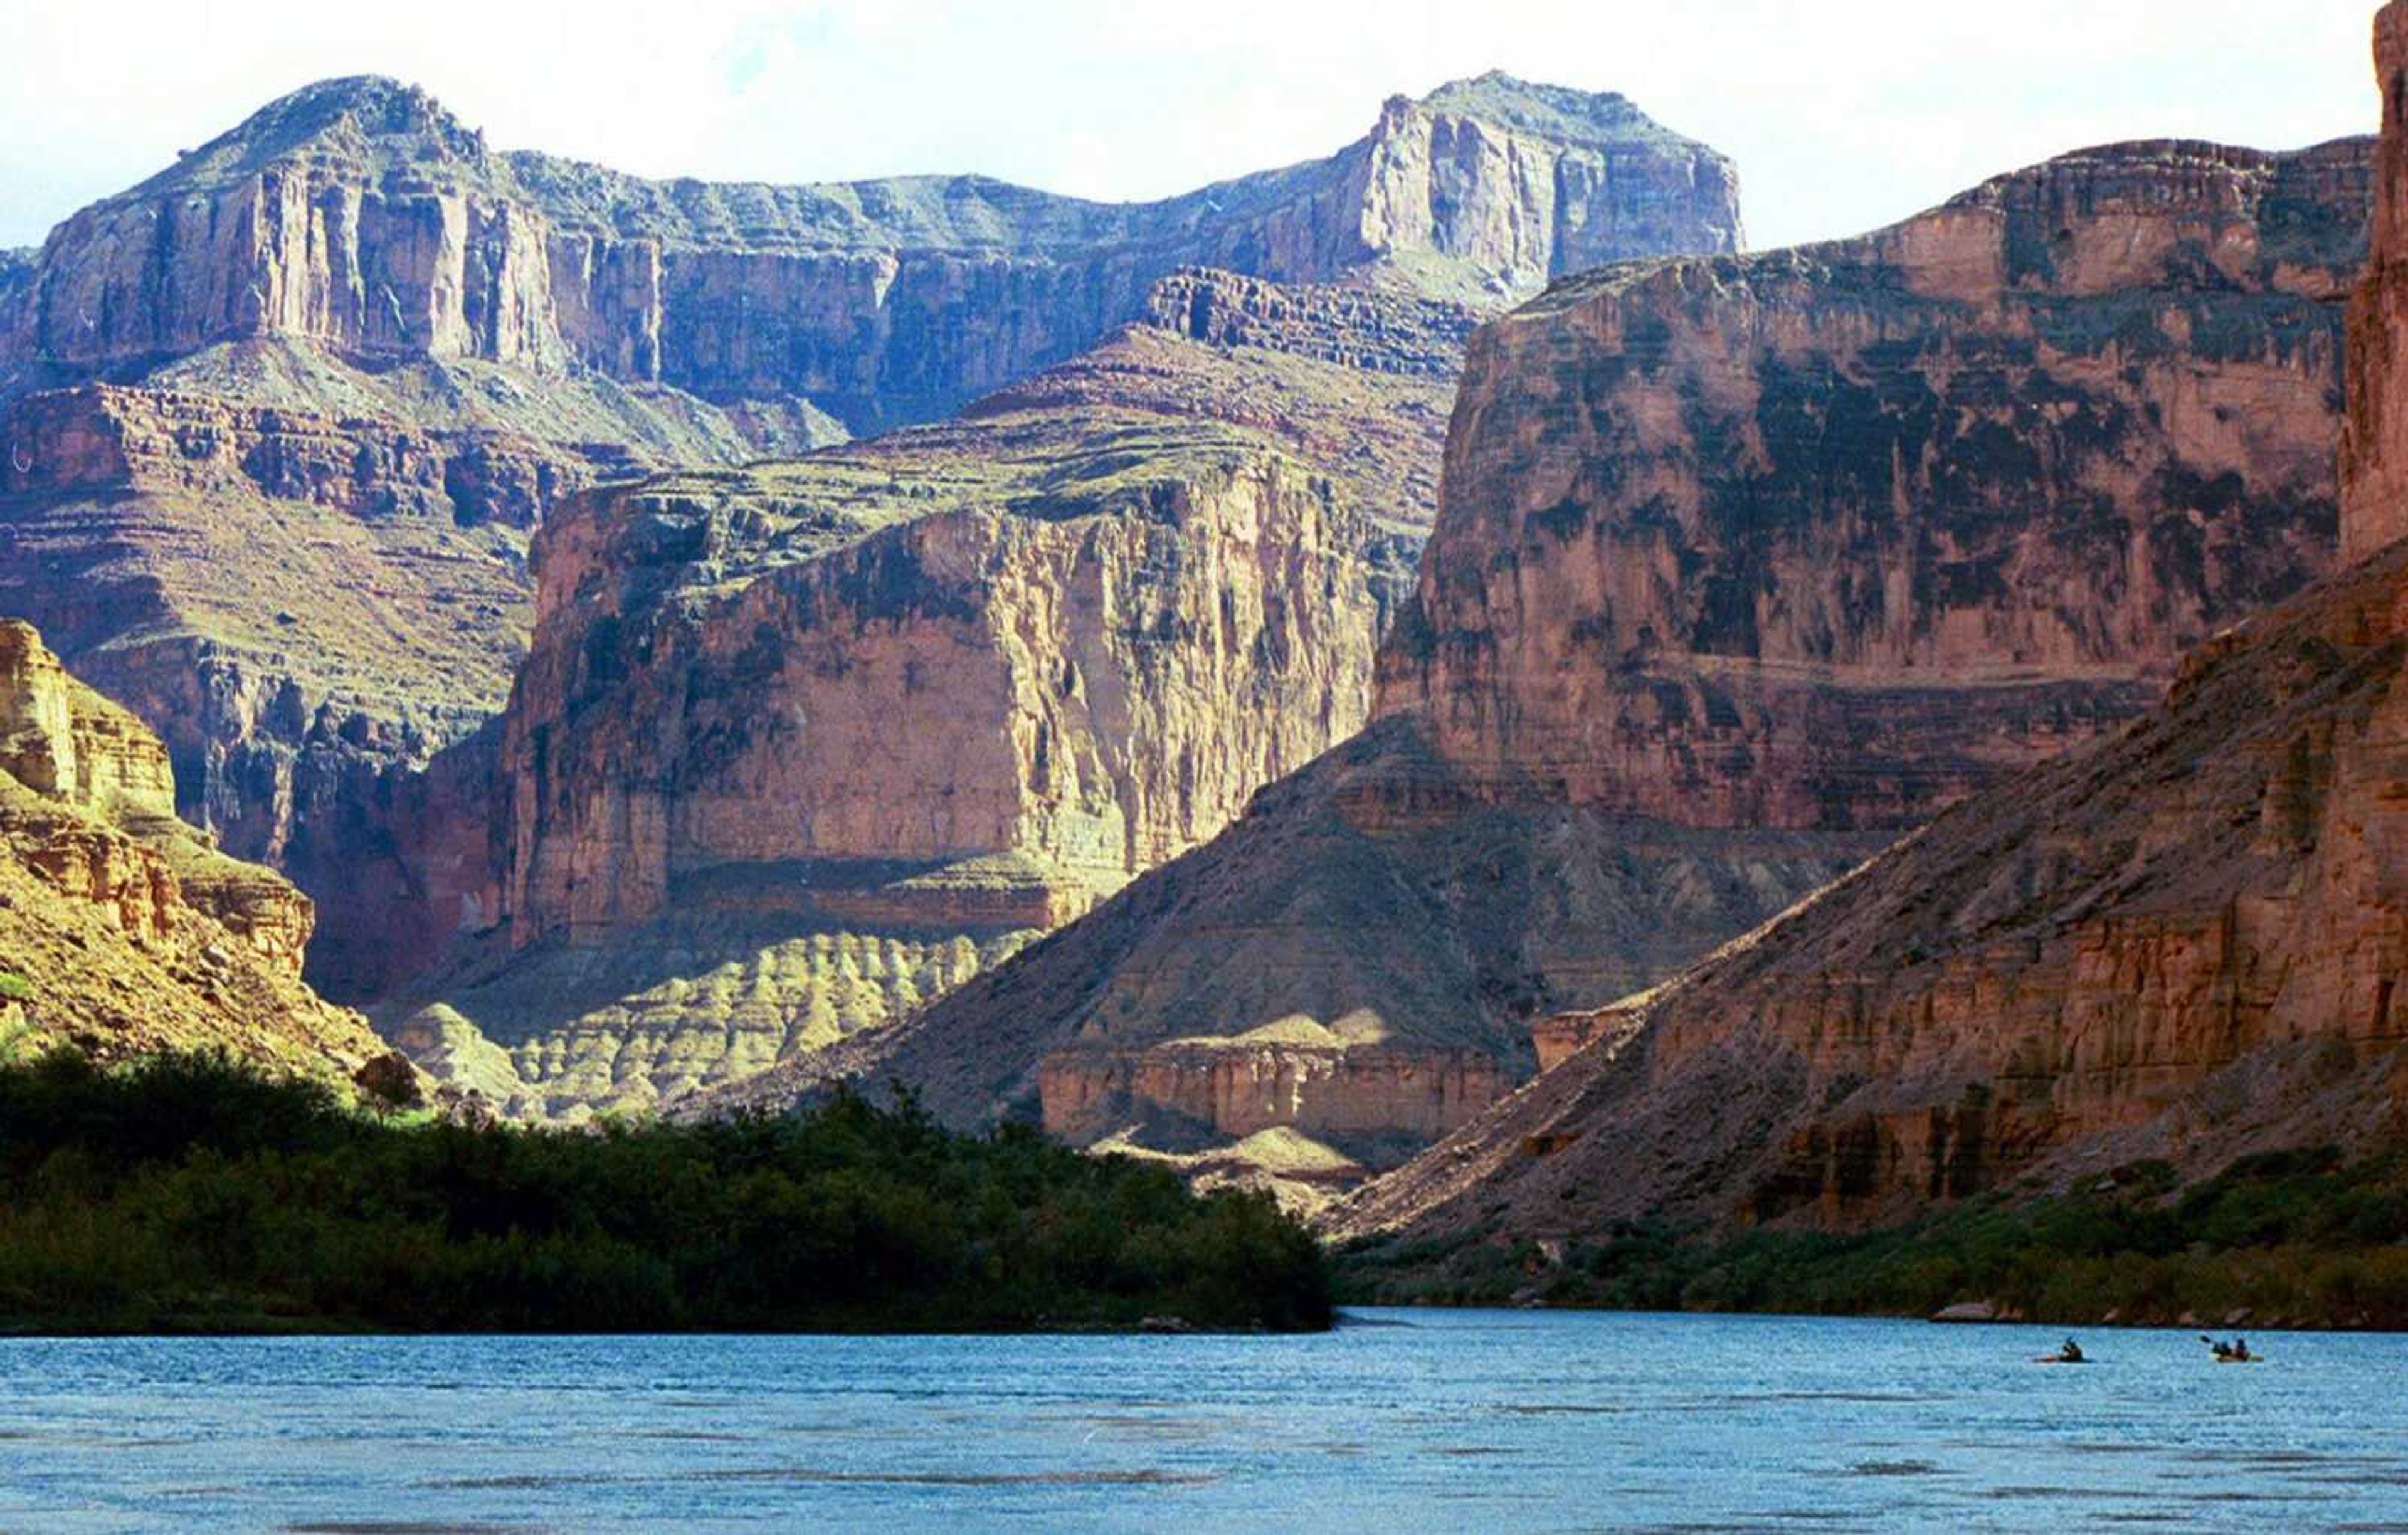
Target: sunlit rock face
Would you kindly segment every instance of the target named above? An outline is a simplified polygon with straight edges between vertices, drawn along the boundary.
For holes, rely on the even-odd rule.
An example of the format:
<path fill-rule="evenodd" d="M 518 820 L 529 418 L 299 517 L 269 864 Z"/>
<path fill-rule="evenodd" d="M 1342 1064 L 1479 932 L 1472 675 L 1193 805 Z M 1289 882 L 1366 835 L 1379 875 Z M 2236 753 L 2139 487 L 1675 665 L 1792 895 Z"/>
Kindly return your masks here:
<path fill-rule="evenodd" d="M 2408 1029 L 2397 999 L 2408 976 L 2408 555 L 2397 544 L 2195 653 L 2165 706 L 2123 731 L 1977 795 L 1835 887 L 1626 1010 L 1548 1021 L 1541 1032 L 1583 1041 L 1534 1086 L 1358 1198 L 1338 1220 L 1344 1231 L 1496 1229 L 1509 1236 L 1580 1234 L 1628 1218 L 1860 1226 L 2010 1184 L 2052 1187 L 2143 1159 L 2204 1177 L 2244 1152 L 2306 1145 L 2365 1145 L 2408 1133 Z"/>
<path fill-rule="evenodd" d="M 421 862 L 477 860 L 458 827 L 423 853 L 432 806 L 470 820 L 490 750 L 466 744 L 503 704 L 533 620 L 528 534 L 576 492 L 686 466 L 742 465 L 944 415 L 1053 365 L 1094 357 L 1127 322 L 1154 321 L 1158 337 L 1210 327 L 1200 356 L 1287 354 L 1428 386 L 1401 389 L 1394 420 L 1369 407 L 1303 448 L 1389 465 L 1399 494 L 1376 515 L 1424 527 L 1435 490 L 1429 421 L 1474 309 L 1492 308 L 1597 257 L 1737 248 L 1736 180 L 1722 157 L 1648 121 L 1626 101 L 1486 78 L 1383 107 L 1371 134 L 1326 159 L 1147 205 L 1096 205 L 963 175 L 794 187 L 650 181 L 535 153 L 499 153 L 423 92 L 377 78 L 324 81 L 280 99 L 144 183 L 74 214 L 38 251 L 0 253 L 0 605 L 37 620 L 71 662 L 130 703 L 170 744 L 188 819 L 300 881 L 327 911 L 312 975 L 348 997 L 379 997 L 427 960 L 458 901 L 481 899 L 488 881 L 466 871 L 418 892 Z M 1157 391 L 1211 411 L 1231 393 L 1169 358 Z M 1283 372 L 1245 394 L 1255 423 L 1283 434 L 1296 380 Z M 1192 301 L 1248 280 L 1250 296 L 1206 314 Z M 1154 290 L 1184 272 L 1175 324 Z"/>
<path fill-rule="evenodd" d="M 308 899 L 268 869 L 228 858 L 176 817 L 173 776 L 165 746 L 131 714 L 69 676 L 30 624 L 0 621 L 0 968 L 10 980 L 0 1004 L 0 1052 L 13 1057 L 28 1049 L 74 1048 L 109 1058 L 165 1048 L 215 1050 L 321 1077 L 344 1078 L 385 1051 L 358 1014 L 322 1003 L 298 979 L 313 916 Z"/>
<path fill-rule="evenodd" d="M 1804 251 L 1625 265 L 1570 278 L 1474 335 L 1446 446 L 1441 510 L 1411 602 L 1381 648 L 1373 726 L 1304 772 L 1265 791 L 1231 830 L 878 1041 L 730 1096 L 759 1101 L 837 1068 L 905 1077 L 957 1119 L 1035 1111 L 1094 1134 L 1155 1126 L 1167 1149 L 1229 1114 L 1180 1080 L 1181 1038 L 1238 1038 L 1282 1018 L 1376 1020 L 1382 1050 L 1475 1051 L 1498 1063 L 1498 1096 L 1595 1030 L 1543 1022 L 1650 987 L 1781 911 L 1964 796 L 2126 724 L 2159 696 L 2184 649 L 2332 566 L 2344 299 L 2363 252 L 2373 146 L 2359 140 L 2286 156 L 2188 143 L 2113 146 L 2003 177 L 1891 230 Z"/>
<path fill-rule="evenodd" d="M 1593 1234 L 1622 1219 L 1862 1227 L 2003 1187 L 2059 1189 L 2144 1161 L 2196 1179 L 2248 1153 L 2335 1144 L 2361 1151 L 2408 1135 L 2408 554 L 2390 476 L 2408 452 L 2393 355 L 2408 307 L 2394 272 L 2408 172 L 2401 104 L 2408 6 L 2392 4 L 2375 25 L 2386 112 L 2372 260 L 2350 308 L 2342 546 L 2373 553 L 2190 651 L 2163 703 L 2119 731 L 1978 793 L 1830 890 L 1622 1010 L 1550 1020 L 1541 1034 L 1583 1041 L 1540 1082 L 1337 1212 L 1340 1232 L 1492 1233 L 1500 1240 Z"/>
<path fill-rule="evenodd" d="M 1225 825 L 1263 782 L 1300 767 L 1363 724 L 1377 637 L 1408 588 L 1414 535 L 1385 519 L 1398 461 L 1366 481 L 1307 452 L 1353 409 L 1398 428 L 1389 403 L 1410 398 L 1433 423 L 1440 380 L 1376 379 L 1370 396 L 1296 396 L 1299 375 L 1252 380 L 1242 357 L 1147 331 L 950 426 L 921 428 L 789 465 L 666 479 L 576 500 L 540 536 L 536 637 L 494 746 L 486 887 L 455 886 L 437 922 L 489 952 L 434 993 L 406 988 L 389 1012 L 422 1061 L 457 1074 L 477 1035 L 508 1051 L 529 1112 L 658 1104 L 827 1047 L 939 996 Z M 1181 383 L 1250 382 L 1266 402 L 1297 399 L 1284 433 L 1131 404 L 1128 390 L 1166 361 Z M 1435 463 L 1434 425 L 1414 456 Z"/>
<path fill-rule="evenodd" d="M 1178 266 L 1201 264 L 1295 282 L 1328 281 L 1379 263 L 1406 265 L 1418 284 L 1466 300 L 1527 294 L 1555 275 L 1618 257 L 1738 248 L 1737 180 L 1723 157 L 1653 122 L 1620 96 L 1557 90 L 1493 75 L 1386 103 L 1369 135 L 1328 158 L 1148 204 L 1094 204 L 964 175 L 789 187 L 642 179 L 534 152 L 498 153 L 422 91 L 375 77 L 324 81 L 281 99 L 142 185 L 80 211 L 51 237 L 33 271 L 0 274 L 7 362 L 36 379 L 115 369 L 259 337 L 302 340 L 342 359 L 471 360 L 540 375 L 584 369 L 627 386 L 667 386 L 724 407 L 810 400 L 857 432 L 933 417 L 1078 351 L 1141 312 L 1152 285 Z"/>
<path fill-rule="evenodd" d="M 2372 146 L 2353 140 L 2290 156 L 2168 142 L 2090 151 L 1989 182 L 1930 213 L 1861 239 L 1758 256 L 1616 267 L 1570 281 L 1481 333 L 1472 350 L 1446 466 L 1446 509 L 1425 564 L 1423 596 L 1383 654 L 1379 712 L 1419 714 L 1441 754 L 1489 784 L 1694 825 L 1901 829 L 1996 777 L 2126 720 L 2154 697 L 2184 648 L 2331 567 L 2337 508 L 2331 446 L 2341 415 L 2343 303 L 2363 256 Z"/>

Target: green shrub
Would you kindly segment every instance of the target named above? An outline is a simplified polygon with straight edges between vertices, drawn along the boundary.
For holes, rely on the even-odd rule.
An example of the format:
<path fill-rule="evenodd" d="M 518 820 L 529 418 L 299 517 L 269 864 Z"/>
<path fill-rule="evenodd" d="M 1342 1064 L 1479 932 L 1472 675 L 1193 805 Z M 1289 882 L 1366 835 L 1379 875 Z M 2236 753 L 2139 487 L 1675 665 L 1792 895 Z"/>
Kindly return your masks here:
<path fill-rule="evenodd" d="M 351 1112 L 322 1087 L 266 1079 L 222 1059 L 171 1055 L 108 1071 L 64 1053 L 0 1070 L 0 1325 L 57 1330 L 280 1327 L 480 1330 L 885 1330 L 1119 1327 L 1164 1313 L 1207 1327 L 1315 1328 L 1329 1323 L 1329 1272 L 1317 1244 L 1265 1196 L 1224 1192 L 1197 1198 L 1158 1166 L 1077 1155 L 1017 1126 L 978 1138 L 947 1133 L 907 1097 L 885 1109 L 848 1093 L 800 1117 L 575 1131 L 396 1123 Z"/>
<path fill-rule="evenodd" d="M 1967 1201 L 1898 1228 L 1853 1234 L 1764 1229 L 1727 1237 L 1629 1224 L 1567 1253 L 1563 1265 L 1531 1277 L 1521 1250 L 1484 1231 L 1441 1240 L 1368 1241 L 1336 1255 L 1339 1295 L 1354 1301 L 1498 1304 L 1534 1292 L 1548 1303 L 1632 1309 L 1686 1309 L 1922 1315 L 1963 1299 L 1992 1299 L 2040 1321 L 2093 1322 L 2111 1311 L 2125 1320 L 2172 1321 L 2186 1312 L 2214 1318 L 2245 1305 L 2259 1316 L 2408 1327 L 2408 1150 L 2393 1147 L 2351 1162 L 2331 1147 L 2250 1157 L 2184 1191 L 2165 1163 L 2133 1164 L 2081 1193 L 2017 1202 L 1995 1195 Z"/>

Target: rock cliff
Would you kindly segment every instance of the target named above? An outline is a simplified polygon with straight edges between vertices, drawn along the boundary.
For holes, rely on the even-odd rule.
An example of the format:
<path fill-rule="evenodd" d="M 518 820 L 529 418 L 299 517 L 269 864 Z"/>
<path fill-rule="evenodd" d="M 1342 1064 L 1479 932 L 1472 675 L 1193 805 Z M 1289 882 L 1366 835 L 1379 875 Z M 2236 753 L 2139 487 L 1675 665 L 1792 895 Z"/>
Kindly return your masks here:
<path fill-rule="evenodd" d="M 2350 310 L 2348 436 L 2342 453 L 2344 547 L 2378 552 L 2192 651 L 2161 707 L 2120 730 L 1976 795 L 1829 890 L 1613 1013 L 1557 1020 L 1545 1033 L 1586 1040 L 1548 1074 L 1336 1213 L 1334 1229 L 1527 1238 L 1589 1233 L 1635 1217 L 1709 1227 L 1765 1222 L 1848 1227 L 1892 1221 L 1954 1199 L 2001 1188 L 2058 1189 L 2146 1160 L 2202 1178 L 2249 1152 L 2336 1144 L 2357 1149 L 2408 1135 L 2408 1030 L 2398 998 L 2408 962 L 2408 552 L 2385 476 L 2408 450 L 2391 360 L 2408 307 L 2395 276 L 2408 236 L 2396 216 L 2408 187 L 2400 93 L 2408 5 L 2393 3 L 2377 22 L 2377 62 L 2387 105 L 2370 266 Z"/>
<path fill-rule="evenodd" d="M 2352 140 L 2289 156 L 2171 142 L 2093 150 L 1997 179 L 1908 222 L 1856 240 L 1757 256 L 1612 267 L 1568 281 L 1480 333 L 1470 353 L 1447 464 L 1447 509 L 1427 553 L 1422 597 L 1383 655 L 1379 712 L 1423 716 L 1441 754 L 1484 780 L 1694 825 L 1903 828 L 1996 776 L 2128 717 L 2152 698 L 2182 649 L 2330 567 L 2337 509 L 2330 444 L 2341 414 L 2343 302 L 2363 257 L 2372 146 Z"/>
<path fill-rule="evenodd" d="M 535 153 L 497 153 L 423 92 L 374 77 L 322 82 L 281 99 L 137 188 L 80 211 L 50 238 L 1 354 L 40 374 L 106 371 L 251 337 L 288 337 L 350 358 L 473 359 L 546 374 L 580 367 L 624 383 L 668 385 L 719 404 L 810 398 L 858 431 L 928 419 L 1074 353 L 1139 314 L 1154 280 L 1192 262 L 1293 281 L 1328 281 L 1377 262 L 1400 265 L 1462 296 L 1518 294 L 1602 258 L 1738 248 L 1737 183 L 1727 160 L 1653 123 L 1622 97 L 1561 91 L 1491 76 L 1385 105 L 1370 134 L 1330 158 L 1144 205 L 1091 204 L 964 175 L 800 187 L 648 181 Z"/>
<path fill-rule="evenodd" d="M 1175 307 L 1191 315 L 1201 294 L 1233 293 L 1331 339 L 1340 363 L 1241 337 L 1214 342 L 1145 323 L 944 425 L 915 428 L 788 464 L 661 479 L 576 499 L 539 536 L 536 638 L 497 737 L 489 887 L 457 890 L 437 923 L 486 951 L 386 1006 L 395 1034 L 436 1070 L 502 1080 L 487 1040 L 507 1050 L 530 1112 L 657 1104 L 824 1048 L 939 996 L 1228 823 L 1260 784 L 1303 765 L 1363 724 L 1377 637 L 1409 588 L 1422 487 L 1434 481 L 1447 375 L 1378 343 L 1377 315 L 1419 316 L 1419 303 L 1192 272 Z"/>
<path fill-rule="evenodd" d="M 1447 446 L 1441 511 L 1418 587 L 1381 650 L 1375 726 L 1297 777 L 1264 792 L 1231 830 L 892 1032 L 728 1095 L 768 1102 L 830 1072 L 900 1075 L 961 1121 L 1074 1103 L 1084 1126 L 1153 1112 L 1140 1062 L 1185 1035 L 1239 1036 L 1281 1018 L 1375 1020 L 1383 1049 L 1472 1050 L 1500 1064 L 1499 1087 L 1532 1074 L 1534 1022 L 1643 989 L 1772 915 L 1955 801 L 2134 718 L 2160 693 L 2183 648 L 2327 569 L 2333 559 L 2344 297 L 2362 252 L 2372 146 L 2355 141 L 2288 156 L 2174 143 L 2095 150 L 1996 180 L 1890 231 L 1797 252 L 1628 265 L 1574 278 L 1475 335 Z"/>
<path fill-rule="evenodd" d="M 2408 1026 L 2394 997 L 2408 968 L 2408 553 L 2397 546 L 2199 651 L 2162 711 L 1966 802 L 1853 876 L 1614 1017 L 1582 1019 L 1591 1042 L 1475 1126 L 1359 1197 L 1337 1220 L 1340 1231 L 1491 1229 L 1519 1237 L 1599 1230 L 1613 1222 L 1872 1224 L 2024 1180 L 2050 1188 L 2147 1158 L 2204 1177 L 2243 1152 L 2408 1134 Z"/>
<path fill-rule="evenodd" d="M 667 470 L 809 452 L 859 430 L 933 419 L 1058 362 L 1044 389 L 1066 410 L 1111 397 L 1255 427 L 1378 488 L 1373 517 L 1422 528 L 1436 491 L 1431 438 L 1470 317 L 1600 255 L 1737 248 L 1736 184 L 1727 161 L 1652 123 L 1626 101 L 1487 78 L 1384 106 L 1370 135 L 1330 158 L 1147 205 L 1093 205 L 967 176 L 800 187 L 651 182 L 534 153 L 497 153 L 423 93 L 380 79 L 324 81 L 275 103 L 140 186 L 76 213 L 38 251 L 0 257 L 0 602 L 40 622 L 69 659 L 135 708 L 169 740 L 190 819 L 317 893 L 329 916 L 312 976 L 351 998 L 378 997 L 419 965 L 491 887 L 477 838 L 453 825 L 490 785 L 493 744 L 465 744 L 505 697 L 531 621 L 526 534 L 574 492 Z M 1332 367 L 1350 379 L 1335 409 L 1323 386 Z"/>
<path fill-rule="evenodd" d="M 298 979 L 313 914 L 308 898 L 269 870 L 228 858 L 174 815 L 175 788 L 165 748 L 132 715 L 68 676 L 29 624 L 0 621 L 0 1055 L 62 1044 L 110 1056 L 163 1048 L 220 1049 L 307 1074 L 343 1079 L 389 1054 L 359 1015 L 321 1002 Z"/>
<path fill-rule="evenodd" d="M 2349 412 L 2343 438 L 2340 470 L 2344 509 L 2345 553 L 2360 557 L 2408 533 L 2408 397 L 2400 371 L 2408 359 L 2408 12 L 2386 5 L 2374 22 L 2374 58 L 2382 102 L 2383 122 L 2370 261 L 2352 300 L 2349 317 Z"/>

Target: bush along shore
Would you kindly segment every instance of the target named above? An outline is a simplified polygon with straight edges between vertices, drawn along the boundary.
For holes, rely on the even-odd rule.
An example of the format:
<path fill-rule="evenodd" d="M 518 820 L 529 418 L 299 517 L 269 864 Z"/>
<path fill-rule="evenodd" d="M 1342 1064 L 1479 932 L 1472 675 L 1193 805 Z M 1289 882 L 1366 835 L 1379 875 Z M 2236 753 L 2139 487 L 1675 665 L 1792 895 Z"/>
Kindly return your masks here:
<path fill-rule="evenodd" d="M 1761 1228 L 1719 1239 L 1636 1223 L 1586 1240 L 1510 1241 L 1482 1230 L 1426 1240 L 1367 1239 L 1336 1255 L 1338 1296 L 1348 1303 L 1469 1305 L 1531 1304 L 1598 1308 L 1926 1316 L 1967 1303 L 2001 1318 L 2064 1324 L 2200 1325 L 2244 1315 L 2253 1327 L 2359 1327 L 2408 1330 L 2408 1151 L 2350 1158 L 2335 1147 L 2247 1157 L 2212 1180 L 2180 1190 L 2164 1164 L 2138 1163 L 2079 1192 L 2041 1198 L 1983 1198 L 1898 1227 L 1851 1235 Z"/>
<path fill-rule="evenodd" d="M 1262 1194 L 1193 1195 L 1167 1169 L 1068 1152 L 1022 1126 L 973 1138 L 945 1131 L 905 1097 L 886 1108 L 847 1093 L 799 1117 L 555 1131 L 374 1115 L 347 1107 L 322 1084 L 272 1079 L 216 1057 L 165 1056 L 106 1069 L 64 1052 L 0 1069 L 0 1329 L 47 1332 L 421 1330 L 496 1331 L 995 1331 L 1175 1327 L 1209 1329 L 1317 1330 L 1331 1321 L 1328 1268 L 1314 1240 Z"/>

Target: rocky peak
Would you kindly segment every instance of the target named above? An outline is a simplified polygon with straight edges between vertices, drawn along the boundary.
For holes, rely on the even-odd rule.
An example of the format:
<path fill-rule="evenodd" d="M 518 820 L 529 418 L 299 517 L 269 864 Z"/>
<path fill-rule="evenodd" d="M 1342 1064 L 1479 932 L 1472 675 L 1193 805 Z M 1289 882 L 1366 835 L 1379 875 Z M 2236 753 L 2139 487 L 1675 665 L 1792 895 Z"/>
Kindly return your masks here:
<path fill-rule="evenodd" d="M 1726 157 L 1652 121 L 1623 96 L 1533 84 L 1493 72 L 1443 85 L 1424 98 L 1391 97 L 1360 152 L 1363 169 L 1346 189 L 1359 217 L 1361 243 L 1372 259 L 1408 273 L 1426 287 L 1487 301 L 1536 293 L 1552 278 L 1671 244 L 1704 251 L 1737 251 L 1742 245 L 1736 169 Z"/>
<path fill-rule="evenodd" d="M 1410 104 L 1430 113 L 1475 119 L 1570 146 L 1607 150 L 1644 144 L 1699 151 L 1727 165 L 1726 157 L 1655 121 L 1619 92 L 1590 92 L 1526 80 L 1494 68 L 1479 76 L 1448 81 Z"/>
<path fill-rule="evenodd" d="M 423 88 L 382 76 L 367 75 L 320 80 L 280 97 L 199 149 L 179 153 L 178 164 L 124 195 L 149 197 L 179 191 L 214 191 L 273 165 L 315 161 L 346 164 L 380 173 L 402 167 L 482 168 L 489 160 L 482 132 L 469 129 Z"/>

